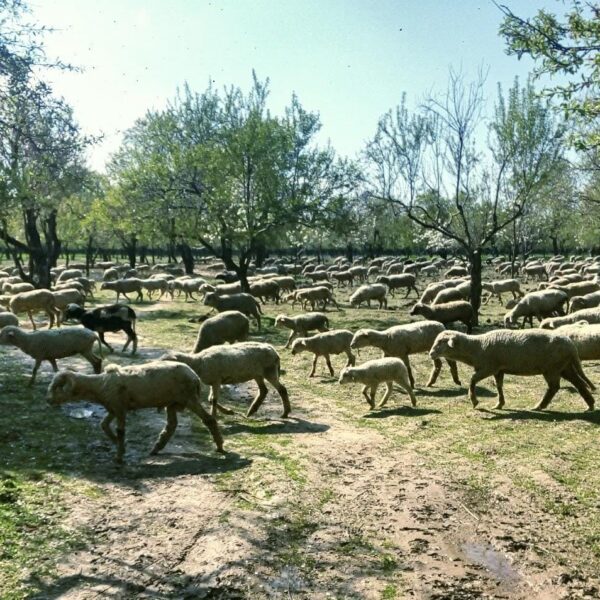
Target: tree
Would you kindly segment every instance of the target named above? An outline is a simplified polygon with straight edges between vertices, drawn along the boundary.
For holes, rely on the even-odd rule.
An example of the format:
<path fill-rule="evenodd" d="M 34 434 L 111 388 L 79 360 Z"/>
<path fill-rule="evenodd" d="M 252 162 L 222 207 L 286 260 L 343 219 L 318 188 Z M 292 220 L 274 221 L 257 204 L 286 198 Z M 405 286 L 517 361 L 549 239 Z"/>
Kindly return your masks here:
<path fill-rule="evenodd" d="M 530 82 L 521 88 L 517 80 L 505 99 L 500 89 L 494 118 L 489 127 L 489 151 L 485 153 L 477 148 L 477 128 L 481 126 L 483 76 L 468 85 L 461 75 L 451 71 L 447 90 L 442 96 L 429 99 L 418 113 L 410 114 L 403 99 L 399 107 L 381 117 L 375 137 L 367 146 L 365 153 L 372 197 L 398 207 L 413 221 L 426 230 L 432 230 L 458 245 L 469 261 L 471 280 L 471 301 L 476 314 L 480 308 L 482 251 L 491 244 L 497 234 L 523 215 L 527 206 L 537 195 L 549 177 L 560 155 L 561 128 L 557 127 L 546 103 L 538 98 Z"/>
<path fill-rule="evenodd" d="M 558 98 L 567 115 L 574 118 L 581 126 L 575 140 L 579 148 L 598 147 L 600 142 L 600 62 L 598 55 L 600 48 L 600 7 L 591 2 L 584 2 L 580 0 L 570 0 L 570 7 L 562 19 L 542 8 L 533 18 L 524 18 L 514 14 L 508 7 L 496 4 L 504 15 L 499 34 L 506 40 L 508 54 L 520 57 L 529 55 L 536 63 L 535 73 L 538 77 L 545 74 L 561 76 L 567 83 L 550 83 L 544 88 L 547 93 Z"/>

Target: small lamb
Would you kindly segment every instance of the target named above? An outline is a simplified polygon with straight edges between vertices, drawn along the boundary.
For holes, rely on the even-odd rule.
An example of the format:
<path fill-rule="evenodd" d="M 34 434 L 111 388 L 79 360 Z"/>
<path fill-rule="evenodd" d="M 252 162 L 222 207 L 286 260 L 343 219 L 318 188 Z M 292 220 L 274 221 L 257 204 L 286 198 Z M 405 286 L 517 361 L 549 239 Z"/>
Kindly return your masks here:
<path fill-rule="evenodd" d="M 250 322 L 247 316 L 236 310 L 225 311 L 205 320 L 200 326 L 194 347 L 192 352 L 197 353 L 212 346 L 243 341 L 247 340 L 249 333 Z"/>
<path fill-rule="evenodd" d="M 275 327 L 285 327 L 292 330 L 288 339 L 284 347 L 288 348 L 295 337 L 306 337 L 310 331 L 316 330 L 324 332 L 329 330 L 329 321 L 326 315 L 318 312 L 306 313 L 291 317 L 281 314 L 276 317 L 275 322 Z"/>
<path fill-rule="evenodd" d="M 315 373 L 318 357 L 324 355 L 327 366 L 332 377 L 334 376 L 334 371 L 330 359 L 330 355 L 344 353 L 347 355 L 348 359 L 346 366 L 353 366 L 355 363 L 355 357 L 351 350 L 350 346 L 353 336 L 352 332 L 348 330 L 335 330 L 321 333 L 305 338 L 299 338 L 294 341 L 291 348 L 292 356 L 305 351 L 314 353 L 314 357 L 311 371 L 308 377 L 313 377 Z"/>

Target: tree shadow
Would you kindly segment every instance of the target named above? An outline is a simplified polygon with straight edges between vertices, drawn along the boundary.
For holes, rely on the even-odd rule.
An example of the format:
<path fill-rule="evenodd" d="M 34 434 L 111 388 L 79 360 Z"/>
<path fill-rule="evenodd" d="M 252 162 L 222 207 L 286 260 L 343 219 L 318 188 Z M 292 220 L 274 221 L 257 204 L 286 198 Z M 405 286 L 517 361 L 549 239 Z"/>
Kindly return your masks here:
<path fill-rule="evenodd" d="M 361 418 L 376 419 L 386 418 L 391 416 L 420 417 L 432 414 L 441 414 L 441 410 L 406 406 L 396 406 L 398 407 L 389 408 L 385 407 L 380 409 L 374 409 L 378 412 L 369 412 Z"/>
<path fill-rule="evenodd" d="M 582 421 L 598 425 L 600 425 L 600 411 L 586 412 L 582 411 L 578 412 L 569 411 L 565 412 L 547 410 L 543 411 L 516 409 L 497 409 L 493 411 L 488 409 L 482 408 L 479 412 L 484 412 L 489 414 L 489 420 L 533 421 L 550 422 L 561 422 Z"/>
<path fill-rule="evenodd" d="M 446 388 L 429 388 L 425 387 L 415 390 L 416 395 L 421 396 L 444 397 L 452 398 L 453 397 L 461 397 L 467 395 L 467 388 L 460 386 L 462 387 Z M 497 393 L 486 388 L 476 386 L 476 393 L 478 397 L 485 397 L 489 398 L 496 397 Z"/>

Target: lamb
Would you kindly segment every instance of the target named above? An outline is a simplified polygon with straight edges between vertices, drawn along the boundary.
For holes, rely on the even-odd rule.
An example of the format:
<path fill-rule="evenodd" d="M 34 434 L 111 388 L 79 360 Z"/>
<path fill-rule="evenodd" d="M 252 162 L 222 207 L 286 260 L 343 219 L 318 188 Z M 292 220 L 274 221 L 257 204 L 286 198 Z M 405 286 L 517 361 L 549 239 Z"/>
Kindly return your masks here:
<path fill-rule="evenodd" d="M 468 300 L 471 292 L 471 285 L 470 281 L 465 281 L 454 287 L 443 289 L 437 294 L 433 300 L 432 305 L 436 305 L 461 300 Z"/>
<path fill-rule="evenodd" d="M 108 413 L 101 423 L 102 430 L 117 447 L 116 461 L 122 463 L 125 452 L 125 440 L 126 418 L 128 411 L 143 408 L 167 408 L 167 422 L 156 441 L 151 451 L 153 455 L 162 450 L 172 436 L 177 426 L 177 413 L 187 408 L 198 415 L 211 434 L 218 452 L 223 452 L 223 438 L 215 418 L 206 412 L 200 401 L 201 386 L 199 379 L 190 367 L 184 364 L 154 361 L 143 364 L 120 367 L 110 364 L 102 374 L 92 375 L 63 371 L 55 375 L 48 388 L 46 399 L 51 406 L 57 406 L 67 402 L 86 400 L 102 405 Z M 115 418 L 117 423 L 116 436 L 110 425 Z"/>
<path fill-rule="evenodd" d="M 371 308 L 371 300 L 377 300 L 379 303 L 379 309 L 383 308 L 387 308 L 387 289 L 386 285 L 379 283 L 369 284 L 361 286 L 351 295 L 349 300 L 351 305 L 357 308 L 364 302 L 367 302 L 368 307 Z"/>
<path fill-rule="evenodd" d="M 418 297 L 419 293 L 415 285 L 416 279 L 415 274 L 405 273 L 403 274 L 385 276 L 379 276 L 375 279 L 377 283 L 385 284 L 388 288 L 393 297 L 395 289 L 406 288 L 406 293 L 405 298 L 407 298 L 413 289 Z"/>
<path fill-rule="evenodd" d="M 315 307 L 318 302 L 322 302 L 324 310 L 328 302 L 331 302 L 339 310 L 340 310 L 331 290 L 327 287 L 323 286 L 318 286 L 316 287 L 296 290 L 293 304 L 294 305 L 296 301 L 299 301 L 304 309 L 305 303 L 310 303 L 313 311 L 315 310 Z"/>
<path fill-rule="evenodd" d="M 470 303 L 465 301 L 456 301 L 434 305 L 429 305 L 419 302 L 414 305 L 409 313 L 411 316 L 420 315 L 426 319 L 436 321 L 446 325 L 453 322 L 458 321 L 462 322 L 466 327 L 469 334 L 471 332 L 475 316 L 473 309 Z"/>
<path fill-rule="evenodd" d="M 13 313 L 9 312 L 0 312 L 0 330 L 4 327 L 9 325 L 18 326 L 19 322 L 17 317 Z"/>
<path fill-rule="evenodd" d="M 104 337 L 104 332 L 111 332 L 124 331 L 127 336 L 127 341 L 123 347 L 122 352 L 126 350 L 129 344 L 132 343 L 132 356 L 137 352 L 137 335 L 135 330 L 136 318 L 136 314 L 134 310 L 126 305 L 118 304 L 103 306 L 87 311 L 82 307 L 76 304 L 69 304 L 65 311 L 65 319 L 76 319 L 87 329 L 97 332 L 101 342 L 113 353 L 113 348 L 107 343 Z"/>
<path fill-rule="evenodd" d="M 529 376 L 534 375 L 543 375 L 548 385 L 548 389 L 534 410 L 544 410 L 559 390 L 561 377 L 573 384 L 588 406 L 588 410 L 594 410 L 594 398 L 590 392 L 575 345 L 568 336 L 537 329 L 525 331 L 497 330 L 476 336 L 447 331 L 439 334 L 430 352 L 432 358 L 444 357 L 459 361 L 474 367 L 475 371 L 471 379 L 469 389 L 469 397 L 474 408 L 478 403 L 475 387 L 478 382 L 490 376 L 494 376 L 498 393 L 498 402 L 495 408 L 501 409 L 505 403 L 503 388 L 504 374 Z"/>
<path fill-rule="evenodd" d="M 395 326 L 389 328 L 383 331 L 378 331 L 371 329 L 360 329 L 355 333 L 350 345 L 351 349 L 359 349 L 365 347 L 375 347 L 381 349 L 384 357 L 396 357 L 402 359 L 406 366 L 411 387 L 416 387 L 409 359 L 409 355 L 429 351 L 439 333 L 445 330 L 444 326 L 436 321 L 427 320 L 418 322 Z M 442 366 L 441 360 L 435 359 L 433 368 L 426 386 L 433 386 L 436 381 Z M 455 361 L 447 360 L 453 380 L 457 385 L 461 385 L 458 375 L 457 367 Z"/>
<path fill-rule="evenodd" d="M 494 296 L 497 296 L 501 305 L 503 305 L 501 293 L 510 292 L 515 300 L 516 299 L 524 296 L 524 295 L 520 288 L 520 282 L 516 279 L 506 279 L 504 280 L 497 280 L 489 282 L 482 282 L 482 289 L 491 292 L 483 304 L 488 304 L 490 299 Z"/>
<path fill-rule="evenodd" d="M 331 376 L 334 376 L 334 371 L 330 359 L 330 355 L 344 353 L 348 356 L 348 360 L 345 366 L 353 366 L 355 363 L 355 357 L 351 350 L 350 346 L 353 336 L 352 332 L 348 330 L 335 330 L 317 334 L 310 337 L 296 339 L 293 343 L 291 348 L 292 356 L 304 351 L 312 352 L 314 356 L 312 367 L 309 378 L 314 376 L 319 356 L 324 356 Z"/>
<path fill-rule="evenodd" d="M 600 291 L 587 294 L 583 296 L 578 296 L 572 297 L 570 302 L 569 313 L 573 313 L 579 311 L 583 309 L 592 308 L 600 306 Z"/>
<path fill-rule="evenodd" d="M 218 313 L 216 316 L 207 319 L 201 325 L 192 352 L 197 353 L 210 347 L 223 344 L 228 342 L 231 343 L 248 340 L 250 323 L 247 315 L 235 310 Z"/>
<path fill-rule="evenodd" d="M 162 356 L 160 360 L 182 362 L 190 366 L 204 384 L 211 386 L 209 398 L 212 408 L 212 416 L 216 417 L 217 408 L 226 415 L 234 412 L 218 403 L 220 386 L 224 384 L 235 384 L 253 380 L 257 383 L 259 390 L 257 395 L 253 400 L 246 414 L 247 418 L 255 413 L 262 404 L 268 393 L 265 380 L 272 384 L 277 391 L 281 399 L 283 407 L 282 418 L 287 418 L 291 409 L 287 390 L 280 380 L 280 356 L 271 345 L 257 342 L 242 342 L 229 345 L 225 344 L 213 346 L 195 354 L 190 354 L 178 352 L 169 352 Z"/>
<path fill-rule="evenodd" d="M 146 290 L 149 299 L 152 299 L 152 296 L 155 291 L 159 291 L 158 302 L 162 299 L 163 295 L 169 291 L 169 283 L 167 279 L 160 278 L 150 279 L 142 279 L 141 282 L 142 288 Z"/>
<path fill-rule="evenodd" d="M 562 307 L 567 300 L 567 294 L 560 290 L 548 289 L 529 293 L 522 298 L 504 317 L 504 321 L 505 327 L 515 324 L 519 317 L 524 317 L 521 327 L 522 329 L 528 319 L 532 328 L 534 315 L 539 321 L 555 313 L 564 314 Z"/>
<path fill-rule="evenodd" d="M 89 361 L 96 373 L 101 372 L 102 360 L 93 353 L 93 345 L 97 340 L 100 349 L 100 341 L 97 334 L 86 329 L 75 327 L 70 327 L 52 331 L 48 330 L 28 332 L 15 326 L 10 325 L 3 328 L 0 332 L 0 345 L 10 345 L 15 346 L 33 358 L 35 362 L 29 385 L 33 385 L 38 370 L 42 362 L 46 360 L 51 364 L 54 371 L 59 371 L 55 360 L 66 357 L 80 354 Z"/>
<path fill-rule="evenodd" d="M 261 317 L 262 311 L 259 304 L 255 298 L 249 294 L 245 293 L 232 294 L 228 295 L 219 295 L 214 292 L 207 292 L 203 301 L 204 305 L 213 307 L 219 312 L 232 310 L 236 310 L 248 316 L 256 318 L 258 330 L 261 330 Z"/>
<path fill-rule="evenodd" d="M 329 320 L 325 314 L 317 312 L 306 313 L 290 317 L 281 314 L 276 317 L 275 322 L 275 327 L 285 327 L 292 330 L 284 347 L 288 348 L 294 338 L 298 336 L 302 337 L 306 337 L 310 331 L 316 330 L 324 332 L 329 330 Z"/>
<path fill-rule="evenodd" d="M 141 302 L 143 299 L 142 287 L 143 289 L 143 280 L 136 278 L 131 278 L 129 279 L 123 279 L 111 282 L 107 281 L 102 283 L 101 288 L 103 290 L 105 289 L 115 291 L 117 295 L 116 301 L 119 302 L 119 296 L 122 294 L 128 302 L 130 299 L 126 294 L 136 292 L 137 294 L 136 300 Z"/>
<path fill-rule="evenodd" d="M 381 408 L 386 404 L 393 390 L 393 382 L 398 383 L 400 387 L 406 391 L 410 398 L 412 406 L 416 406 L 416 398 L 409 382 L 407 369 L 402 360 L 398 358 L 382 358 L 368 361 L 358 366 L 344 368 L 340 373 L 339 384 L 354 382 L 363 384 L 362 392 L 371 409 L 375 408 L 375 398 L 379 384 L 386 383 L 386 391 L 381 401 L 377 407 Z"/>
<path fill-rule="evenodd" d="M 27 312 L 35 332 L 36 326 L 32 316 L 34 311 L 43 311 L 48 315 L 49 321 L 49 330 L 54 325 L 56 312 L 55 301 L 53 293 L 47 290 L 40 289 L 21 293 L 14 296 L 10 299 L 9 304 L 10 311 L 15 314 Z"/>

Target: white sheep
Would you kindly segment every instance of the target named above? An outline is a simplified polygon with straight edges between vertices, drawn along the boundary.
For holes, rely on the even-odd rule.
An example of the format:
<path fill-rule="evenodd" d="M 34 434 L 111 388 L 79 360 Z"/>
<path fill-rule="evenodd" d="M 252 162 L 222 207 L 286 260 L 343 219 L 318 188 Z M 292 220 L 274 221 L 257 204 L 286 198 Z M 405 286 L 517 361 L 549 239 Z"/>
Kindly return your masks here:
<path fill-rule="evenodd" d="M 223 440 L 217 421 L 202 406 L 200 400 L 200 382 L 194 371 L 184 364 L 155 361 L 143 364 L 120 367 L 110 364 L 102 374 L 92 375 L 63 371 L 55 375 L 48 389 L 46 399 L 50 405 L 57 406 L 64 403 L 85 400 L 99 404 L 105 408 L 108 413 L 101 423 L 102 430 L 117 446 L 116 461 L 122 462 L 125 451 L 126 416 L 128 411 L 144 408 L 167 408 L 167 424 L 160 434 L 150 454 L 157 454 L 167 443 L 177 427 L 177 413 L 187 408 L 198 415 L 211 434 L 218 452 L 222 452 Z M 116 436 L 109 424 L 116 419 Z"/>
<path fill-rule="evenodd" d="M 268 393 L 268 389 L 265 384 L 265 380 L 272 384 L 278 393 L 282 401 L 283 409 L 282 418 L 287 418 L 291 409 L 287 390 L 280 380 L 280 356 L 271 345 L 257 342 L 241 342 L 241 343 L 217 345 L 206 349 L 196 354 L 176 352 L 169 352 L 162 356 L 161 360 L 182 362 L 190 366 L 200 379 L 204 383 L 211 387 L 209 398 L 212 408 L 212 415 L 216 416 L 217 409 L 227 414 L 233 414 L 233 410 L 223 407 L 218 401 L 221 384 L 235 384 L 253 380 L 257 383 L 259 390 L 257 395 L 253 400 L 246 414 L 247 417 L 253 415 L 262 404 Z"/>
<path fill-rule="evenodd" d="M 3 293 L 12 294 L 12 295 L 24 292 L 31 291 L 35 289 L 32 284 L 28 283 L 18 282 L 20 283 L 4 283 L 2 289 Z"/>
<path fill-rule="evenodd" d="M 79 269 L 64 269 L 58 276 L 56 281 L 57 283 L 71 279 L 74 279 L 83 276 L 83 272 Z"/>
<path fill-rule="evenodd" d="M 53 293 L 47 290 L 40 289 L 21 293 L 14 296 L 10 299 L 9 304 L 10 311 L 15 314 L 26 312 L 32 324 L 34 331 L 37 329 L 33 318 L 33 312 L 42 311 L 46 313 L 49 319 L 49 330 L 54 325 L 56 312 L 55 301 Z"/>
<path fill-rule="evenodd" d="M 567 294 L 561 290 L 548 289 L 527 293 L 504 317 L 504 321 L 505 327 L 514 325 L 520 317 L 524 317 L 521 327 L 522 329 L 528 319 L 532 328 L 534 315 L 540 322 L 544 319 L 556 313 L 560 314 L 564 314 L 562 307 L 567 301 Z"/>
<path fill-rule="evenodd" d="M 358 308 L 363 302 L 367 302 L 368 307 L 371 308 L 371 300 L 377 300 L 379 303 L 379 309 L 383 308 L 387 308 L 387 286 L 381 283 L 376 283 L 374 284 L 368 284 L 361 286 L 350 296 L 349 300 L 351 305 Z"/>
<path fill-rule="evenodd" d="M 405 298 L 407 298 L 413 289 L 418 297 L 419 293 L 416 287 L 416 275 L 409 273 L 404 273 L 402 274 L 379 276 L 375 279 L 377 283 L 385 284 L 388 288 L 392 296 L 394 296 L 394 290 L 404 288 L 406 288 L 406 293 Z"/>
<path fill-rule="evenodd" d="M 498 393 L 498 402 L 495 408 L 502 408 L 505 403 L 503 388 L 504 374 L 529 376 L 534 375 L 543 375 L 549 388 L 534 410 L 544 410 L 560 388 L 560 379 L 564 378 L 574 385 L 588 406 L 588 410 L 594 410 L 594 398 L 588 389 L 587 378 L 583 372 L 576 346 L 567 336 L 537 329 L 535 330 L 497 330 L 476 336 L 468 335 L 452 331 L 442 332 L 437 338 L 430 352 L 431 358 L 449 358 L 472 366 L 475 370 L 470 382 L 469 397 L 474 407 L 478 404 L 475 387 L 478 382 L 490 376 L 494 376 Z"/>
<path fill-rule="evenodd" d="M 324 356 L 331 376 L 334 376 L 334 371 L 330 359 L 330 355 L 344 353 L 347 355 L 348 359 L 346 366 L 353 366 L 355 363 L 355 357 L 351 350 L 350 346 L 353 336 L 352 332 L 348 330 L 335 330 L 317 334 L 310 337 L 296 339 L 293 343 L 291 348 L 292 356 L 304 351 L 312 352 L 314 356 L 312 367 L 309 377 L 313 377 L 315 373 L 317 362 L 319 356 Z"/>
<path fill-rule="evenodd" d="M 584 309 L 568 315 L 543 319 L 540 324 L 540 328 L 545 329 L 555 329 L 562 326 L 573 324 L 579 321 L 585 321 L 591 324 L 595 324 L 600 323 L 600 307 L 593 307 L 595 308 Z"/>
<path fill-rule="evenodd" d="M 445 288 L 438 293 L 433 300 L 432 305 L 437 305 L 455 301 L 466 300 L 470 299 L 471 289 L 471 285 L 470 281 L 462 281 L 460 284 L 450 288 Z"/>
<path fill-rule="evenodd" d="M 212 346 L 229 343 L 244 341 L 248 338 L 250 323 L 248 317 L 239 311 L 225 311 L 205 320 L 201 325 L 192 352 L 197 353 Z"/>
<path fill-rule="evenodd" d="M 253 316 L 256 320 L 259 331 L 261 327 L 261 317 L 262 311 L 258 302 L 254 297 L 246 293 L 241 293 L 226 295 L 219 295 L 214 292 L 208 292 L 205 296 L 203 304 L 211 307 L 215 309 L 219 312 L 234 310 L 241 312 L 247 316 Z"/>
<path fill-rule="evenodd" d="M 600 291 L 587 294 L 582 296 L 578 296 L 572 297 L 570 302 L 569 313 L 573 313 L 579 311 L 583 309 L 592 308 L 600 306 Z"/>
<path fill-rule="evenodd" d="M 9 325 L 18 326 L 19 322 L 17 317 L 13 313 L 9 312 L 0 312 L 0 329 L 4 327 Z"/>
<path fill-rule="evenodd" d="M 150 278 L 141 280 L 143 289 L 146 290 L 148 298 L 152 300 L 153 293 L 158 290 L 159 294 L 157 301 L 160 301 L 165 293 L 169 292 L 169 282 L 167 279 L 158 277 L 160 278 Z"/>
<path fill-rule="evenodd" d="M 0 330 L 0 345 L 11 345 L 17 347 L 36 361 L 32 373 L 29 385 L 33 385 L 38 369 L 43 361 L 49 361 L 54 371 L 58 371 L 56 359 L 80 354 L 89 361 L 93 368 L 95 373 L 100 373 L 103 360 L 93 353 L 94 342 L 98 341 L 98 347 L 101 354 L 100 340 L 98 334 L 87 329 L 76 327 L 68 327 L 55 330 L 49 330 L 28 332 L 18 327 L 9 325 Z"/>
<path fill-rule="evenodd" d="M 142 291 L 143 287 L 143 280 L 136 278 L 132 278 L 128 279 L 123 279 L 115 281 L 106 281 L 101 284 L 101 289 L 111 290 L 116 292 L 117 294 L 116 302 L 119 303 L 119 297 L 121 294 L 129 301 L 128 293 L 137 293 L 136 300 L 141 302 L 143 299 L 143 295 Z"/>
<path fill-rule="evenodd" d="M 370 329 L 360 329 L 355 333 L 350 345 L 351 349 L 358 349 L 366 347 L 375 347 L 382 350 L 384 357 L 396 357 L 402 359 L 407 368 L 410 384 L 414 389 L 415 383 L 409 359 L 410 355 L 429 351 L 439 333 L 445 330 L 444 325 L 436 321 L 427 320 L 402 325 L 394 326 L 382 331 Z M 436 381 L 442 366 L 441 360 L 434 359 L 434 365 L 427 383 L 427 387 L 433 386 Z M 457 385 L 461 385 L 455 361 L 447 360 L 453 380 Z"/>
<path fill-rule="evenodd" d="M 377 408 L 383 407 L 387 402 L 393 390 L 393 382 L 398 383 L 400 387 L 406 391 L 410 398 L 412 406 L 416 406 L 416 398 L 408 378 L 407 368 L 401 359 L 388 357 L 368 361 L 358 366 L 346 367 L 340 372 L 339 384 L 345 384 L 350 382 L 363 384 L 362 393 L 371 408 L 375 408 L 375 398 L 378 387 L 381 383 L 386 383 L 386 391 Z"/>
<path fill-rule="evenodd" d="M 305 288 L 292 292 L 293 296 L 293 302 L 292 307 L 298 300 L 304 309 L 306 303 L 310 303 L 312 311 L 314 311 L 316 306 L 321 301 L 323 305 L 323 310 L 330 301 L 339 311 L 340 309 L 333 295 L 332 290 L 325 286 L 320 285 L 318 286 L 309 288 Z M 290 295 L 285 298 L 289 299 Z"/>
<path fill-rule="evenodd" d="M 455 287 L 461 284 L 465 280 L 461 279 L 449 279 L 444 281 L 429 284 L 424 291 L 419 300 L 420 303 L 427 304 L 431 303 L 436 296 L 441 290 Z"/>
<path fill-rule="evenodd" d="M 520 288 L 520 282 L 516 279 L 506 279 L 502 280 L 496 280 L 488 282 L 482 282 L 482 289 L 489 292 L 489 295 L 483 304 L 488 304 L 490 300 L 493 296 L 497 296 L 501 305 L 503 304 L 501 294 L 504 293 L 510 292 L 515 300 L 516 299 L 524 296 L 524 295 Z"/>
<path fill-rule="evenodd" d="M 285 327 L 292 330 L 284 347 L 288 348 L 292 341 L 296 337 L 306 337 L 310 331 L 317 330 L 321 332 L 329 331 L 329 320 L 325 314 L 317 312 L 306 313 L 290 317 L 282 314 L 278 315 L 275 320 L 275 327 Z"/>
<path fill-rule="evenodd" d="M 54 297 L 56 314 L 57 316 L 57 326 L 60 326 L 62 318 L 63 311 L 65 311 L 69 304 L 76 304 L 83 307 L 85 302 L 85 298 L 82 292 L 73 288 L 66 288 L 51 292 Z"/>
<path fill-rule="evenodd" d="M 554 330 L 557 334 L 566 335 L 572 340 L 576 347 L 581 361 L 596 360 L 600 360 L 600 324 L 590 324 L 586 322 L 579 322 L 569 325 L 564 325 Z M 586 381 L 591 389 L 595 389 L 594 385 L 586 376 Z"/>
<path fill-rule="evenodd" d="M 471 304 L 465 301 L 456 301 L 434 305 L 429 305 L 418 302 L 412 308 L 409 314 L 412 316 L 419 315 L 423 316 L 427 320 L 436 321 L 446 325 L 453 322 L 460 321 L 467 327 L 467 332 L 470 333 L 473 325 L 475 315 Z"/>

